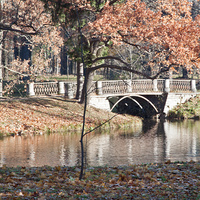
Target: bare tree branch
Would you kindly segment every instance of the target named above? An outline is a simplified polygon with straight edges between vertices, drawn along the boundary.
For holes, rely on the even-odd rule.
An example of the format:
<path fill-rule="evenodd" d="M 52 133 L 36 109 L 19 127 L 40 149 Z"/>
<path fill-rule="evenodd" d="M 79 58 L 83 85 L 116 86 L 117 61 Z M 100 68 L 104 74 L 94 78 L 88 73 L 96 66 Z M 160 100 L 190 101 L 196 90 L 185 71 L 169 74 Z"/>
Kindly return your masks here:
<path fill-rule="evenodd" d="M 9 68 L 10 67 L 5 66 L 1 66 L 6 69 L 7 69 L 7 70 L 12 72 L 16 74 L 18 74 L 24 76 L 31 76 L 33 74 L 25 74 L 17 71 Z M 38 75 L 33 75 L 36 76 Z"/>
<path fill-rule="evenodd" d="M 131 67 L 131 65 L 124 61 L 120 58 L 115 56 L 106 56 L 104 57 L 99 57 L 93 60 L 92 63 L 94 63 L 101 60 L 106 60 L 111 59 L 119 61 L 125 65 Z"/>
<path fill-rule="evenodd" d="M 149 79 L 154 79 L 154 78 L 144 73 L 130 68 L 129 64 L 128 67 L 126 66 L 113 65 L 107 64 L 103 64 L 89 68 L 87 69 L 92 72 L 99 69 L 103 68 L 107 68 L 116 69 L 122 70 L 134 73 L 135 74 L 143 76 Z"/>
<path fill-rule="evenodd" d="M 0 23 L 0 30 L 6 31 L 10 31 L 19 33 L 29 35 L 37 35 L 38 32 L 37 31 L 33 32 L 26 32 L 26 31 L 14 28 L 13 28 L 10 26 Z"/>
<path fill-rule="evenodd" d="M 97 126 L 91 130 L 85 133 L 84 133 L 83 137 L 84 136 L 96 130 L 101 127 L 105 124 L 112 120 L 112 119 L 118 115 L 120 114 L 116 114 L 109 119 L 103 123 L 98 126 Z"/>
<path fill-rule="evenodd" d="M 104 68 L 118 69 L 121 70 L 131 72 L 135 74 L 140 75 L 146 78 L 151 79 L 155 79 L 161 74 L 165 72 L 168 72 L 172 66 L 174 66 L 177 64 L 172 64 L 167 67 L 162 67 L 154 76 L 150 76 L 148 75 L 144 72 L 139 71 L 131 68 L 131 65 L 123 61 L 119 58 L 115 59 L 119 61 L 120 61 L 127 66 L 112 65 L 108 64 L 101 64 L 87 69 L 91 72 L 92 72 L 99 69 Z M 110 56 L 105 57 L 108 59 L 114 58 L 116 57 Z M 96 61 L 101 59 L 99 58 L 95 59 Z"/>

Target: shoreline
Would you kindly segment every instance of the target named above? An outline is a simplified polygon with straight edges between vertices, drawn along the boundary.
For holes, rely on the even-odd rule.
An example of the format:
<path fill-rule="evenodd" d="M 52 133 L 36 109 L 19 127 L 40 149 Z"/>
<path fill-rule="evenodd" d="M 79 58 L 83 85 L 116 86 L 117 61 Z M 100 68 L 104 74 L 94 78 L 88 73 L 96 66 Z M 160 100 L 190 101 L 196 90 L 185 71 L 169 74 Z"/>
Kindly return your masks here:
<path fill-rule="evenodd" d="M 81 130 L 82 126 L 83 105 L 79 104 L 75 99 L 69 100 L 65 100 L 64 98 L 57 96 L 59 97 L 45 97 L 43 98 L 39 97 L 25 98 L 3 99 L 3 101 L 0 101 L 0 130 L 1 136 L 14 135 L 41 134 L 48 133 L 74 131 Z M 101 128 L 103 130 L 109 129 L 113 129 L 128 128 L 132 126 L 142 126 L 142 120 L 138 117 L 127 115 L 122 115 L 94 108 L 95 107 L 88 106 L 87 110 L 86 121 L 86 131 L 105 123 Z M 112 117 L 113 119 L 109 121 Z"/>
<path fill-rule="evenodd" d="M 170 111 L 169 112 L 167 118 L 169 120 L 183 120 L 188 119 L 199 120 L 200 118 L 200 95 L 198 95 L 190 99 L 184 103 L 178 105 Z"/>
<path fill-rule="evenodd" d="M 79 166 L 70 167 L 66 166 L 60 166 L 26 167 L 22 166 L 12 167 L 8 167 L 4 164 L 0 169 L 0 195 L 1 199 L 89 199 L 180 199 L 200 199 L 200 161 L 178 162 L 172 162 L 169 160 L 162 163 L 153 163 L 111 167 L 107 166 L 92 167 L 90 166 L 86 168 L 84 179 L 80 181 L 78 178 L 80 170 Z M 23 125 L 25 134 L 40 134 L 40 131 L 45 131 L 42 133 L 49 133 L 42 129 L 33 130 L 44 122 L 58 125 L 68 124 L 73 131 L 78 127 L 82 119 L 83 106 L 79 104 L 74 100 L 70 101 L 57 98 L 28 98 L 23 99 L 17 99 L 9 101 L 0 102 L 0 114 L 4 113 L 7 117 L 0 116 L 1 119 L 5 119 L 5 121 L 1 121 L 1 126 L 12 128 L 13 124 L 17 126 Z M 114 113 L 107 112 L 90 107 L 87 108 L 87 126 L 88 130 L 97 125 L 114 116 Z M 126 115 L 118 115 L 107 125 L 101 131 L 111 128 L 118 128 L 134 126 L 140 126 L 142 122 L 140 118 Z M 49 131 L 60 126 L 53 126 Z M 77 123 L 76 127 L 69 123 Z M 70 131 L 66 127 L 63 131 Z"/>

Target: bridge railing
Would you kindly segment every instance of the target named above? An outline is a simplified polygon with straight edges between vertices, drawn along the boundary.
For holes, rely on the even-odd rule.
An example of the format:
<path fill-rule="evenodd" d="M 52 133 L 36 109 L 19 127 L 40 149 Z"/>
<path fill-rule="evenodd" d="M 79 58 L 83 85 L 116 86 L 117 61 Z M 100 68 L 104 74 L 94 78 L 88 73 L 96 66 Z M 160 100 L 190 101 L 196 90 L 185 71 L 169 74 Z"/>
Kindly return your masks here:
<path fill-rule="evenodd" d="M 164 90 L 164 81 L 159 80 L 143 79 L 138 79 L 134 80 L 122 80 L 102 81 L 98 81 L 97 84 L 97 94 L 118 94 L 129 93 L 148 92 L 157 92 L 161 91 L 162 92 Z M 158 82 L 160 83 L 159 87 L 158 87 Z M 161 89 L 159 91 L 158 88 Z M 163 85 L 161 85 L 162 83 Z"/>
<path fill-rule="evenodd" d="M 34 89 L 35 95 L 39 96 L 44 95 L 49 95 L 58 94 L 58 83 L 54 82 L 45 82 L 43 83 L 35 83 L 35 85 Z"/>
<path fill-rule="evenodd" d="M 165 79 L 157 79 L 157 84 L 155 84 L 155 87 L 157 87 L 157 90 L 161 92 L 164 92 L 165 90 Z"/>
<path fill-rule="evenodd" d="M 125 80 L 117 80 L 113 81 L 101 81 L 101 85 L 99 81 L 98 81 L 96 85 L 97 85 L 97 92 L 99 93 L 106 94 L 110 94 L 114 93 L 112 94 L 121 93 L 126 93 L 128 89 L 129 83 Z"/>
<path fill-rule="evenodd" d="M 154 84 L 152 80 L 148 79 L 140 79 L 136 80 L 132 80 L 132 92 L 150 92 L 154 91 Z"/>
<path fill-rule="evenodd" d="M 30 96 L 46 96 L 51 95 L 64 94 L 66 93 L 65 88 L 66 88 L 65 85 L 67 83 L 61 82 L 35 82 L 37 83 L 32 82 L 27 85 L 27 94 Z"/>
<path fill-rule="evenodd" d="M 116 80 L 100 81 L 94 82 L 91 90 L 93 94 L 101 95 L 102 94 L 117 94 L 132 93 L 165 92 L 196 92 L 196 83 L 199 83 L 199 81 L 193 80 L 188 80 L 166 79 L 157 79 L 153 80 L 147 79 L 138 79 L 136 80 Z M 64 95 L 68 98 L 74 98 L 75 96 L 77 86 L 76 82 L 43 82 L 41 83 L 29 83 L 28 86 L 28 91 L 27 91 L 29 96 L 38 96 L 55 95 L 57 94 Z"/>
<path fill-rule="evenodd" d="M 188 92 L 192 91 L 192 87 L 191 87 L 192 85 L 191 80 L 170 80 L 170 91 L 173 92 L 180 92 L 178 91 Z"/>
<path fill-rule="evenodd" d="M 98 81 L 97 84 L 97 94 L 117 94 L 122 93 L 120 94 L 127 93 L 138 93 L 145 92 L 143 93 L 154 92 L 196 92 L 196 81 L 194 80 L 186 80 L 166 79 L 157 79 L 153 80 L 149 79 L 139 79 L 135 80 L 124 80 L 102 81 Z"/>

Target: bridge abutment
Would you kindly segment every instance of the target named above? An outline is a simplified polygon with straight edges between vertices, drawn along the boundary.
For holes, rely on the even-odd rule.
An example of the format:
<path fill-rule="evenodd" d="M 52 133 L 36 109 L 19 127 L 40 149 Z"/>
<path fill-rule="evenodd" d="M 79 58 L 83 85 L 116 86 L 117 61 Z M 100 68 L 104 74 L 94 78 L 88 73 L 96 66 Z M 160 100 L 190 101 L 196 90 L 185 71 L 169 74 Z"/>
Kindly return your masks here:
<path fill-rule="evenodd" d="M 178 105 L 184 103 L 191 98 L 196 96 L 198 94 L 194 93 L 168 93 L 167 96 L 166 101 L 164 107 L 163 113 L 165 113 L 167 115 L 169 111 L 176 107 Z"/>
<path fill-rule="evenodd" d="M 105 110 L 110 111 L 110 103 L 107 97 L 108 96 L 101 95 L 103 96 L 99 96 L 95 95 L 96 96 L 91 96 L 90 99 L 89 105 L 97 108 Z"/>

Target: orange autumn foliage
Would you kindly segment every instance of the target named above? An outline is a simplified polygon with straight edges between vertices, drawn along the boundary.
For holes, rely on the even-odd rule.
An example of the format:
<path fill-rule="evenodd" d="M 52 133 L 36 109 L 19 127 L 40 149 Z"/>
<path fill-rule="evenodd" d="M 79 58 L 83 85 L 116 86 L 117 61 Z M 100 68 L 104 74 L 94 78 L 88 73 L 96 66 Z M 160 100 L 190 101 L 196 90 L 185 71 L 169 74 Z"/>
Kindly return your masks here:
<path fill-rule="evenodd" d="M 148 62 L 152 64 L 154 59 L 158 57 L 161 58 L 157 64 L 162 64 L 167 67 L 178 66 L 185 66 L 189 69 L 195 66 L 197 69 L 200 65 L 199 59 L 200 45 L 200 16 L 198 16 L 194 19 L 192 19 L 191 12 L 191 4 L 186 0 L 172 0 L 158 1 L 158 6 L 156 12 L 147 7 L 145 3 L 139 0 L 129 0 L 124 3 L 120 3 L 113 5 L 106 4 L 102 12 L 97 15 L 97 19 L 93 22 L 89 24 L 91 35 L 93 37 L 101 37 L 101 40 L 106 40 L 109 38 L 115 45 L 119 45 L 123 43 L 127 43 L 144 50 L 153 49 L 155 50 L 155 56 Z"/>

